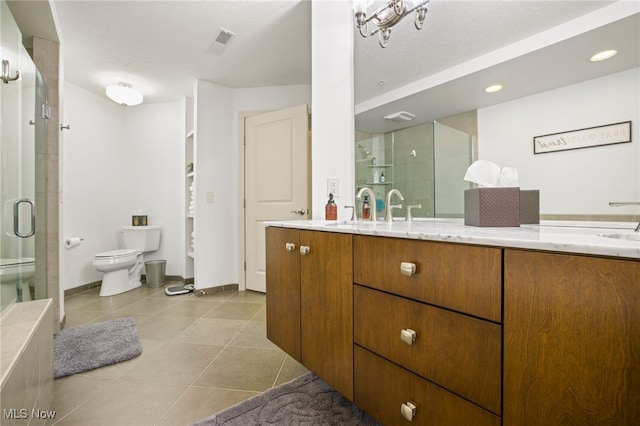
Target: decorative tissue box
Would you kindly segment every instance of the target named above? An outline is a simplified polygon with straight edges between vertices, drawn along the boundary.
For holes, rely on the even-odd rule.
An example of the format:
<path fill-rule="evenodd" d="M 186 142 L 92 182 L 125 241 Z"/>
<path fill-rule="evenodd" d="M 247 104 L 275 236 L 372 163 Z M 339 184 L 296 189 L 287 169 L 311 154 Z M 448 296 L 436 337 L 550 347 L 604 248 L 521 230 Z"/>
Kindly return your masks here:
<path fill-rule="evenodd" d="M 539 190 L 520 190 L 520 224 L 540 224 L 539 196 Z"/>
<path fill-rule="evenodd" d="M 465 225 L 484 227 L 519 227 L 521 219 L 520 216 L 520 188 L 516 187 L 502 187 L 498 188 L 478 188 L 468 189 L 464 191 L 464 221 Z"/>

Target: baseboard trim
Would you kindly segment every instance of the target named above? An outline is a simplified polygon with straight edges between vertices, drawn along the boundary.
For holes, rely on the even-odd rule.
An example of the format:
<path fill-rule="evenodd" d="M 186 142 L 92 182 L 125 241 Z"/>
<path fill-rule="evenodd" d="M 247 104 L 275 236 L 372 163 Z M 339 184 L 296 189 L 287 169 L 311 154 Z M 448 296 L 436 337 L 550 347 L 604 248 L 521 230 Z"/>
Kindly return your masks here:
<path fill-rule="evenodd" d="M 239 284 L 235 283 L 233 284 L 228 284 L 220 286 L 205 288 L 197 288 L 195 291 L 196 296 L 202 296 L 206 294 L 213 294 L 222 292 L 227 291 L 238 291 L 239 287 Z"/>
<path fill-rule="evenodd" d="M 70 289 L 64 290 L 64 297 L 70 296 L 85 292 L 96 288 L 100 288 L 102 281 L 100 280 L 75 287 Z M 194 284 L 194 278 L 186 278 L 186 279 L 181 276 L 173 275 L 166 275 L 165 278 L 166 283 L 175 282 L 181 282 L 185 284 Z M 141 277 L 143 284 L 146 283 L 146 275 L 143 274 Z M 237 283 L 236 288 L 237 290 Z"/>

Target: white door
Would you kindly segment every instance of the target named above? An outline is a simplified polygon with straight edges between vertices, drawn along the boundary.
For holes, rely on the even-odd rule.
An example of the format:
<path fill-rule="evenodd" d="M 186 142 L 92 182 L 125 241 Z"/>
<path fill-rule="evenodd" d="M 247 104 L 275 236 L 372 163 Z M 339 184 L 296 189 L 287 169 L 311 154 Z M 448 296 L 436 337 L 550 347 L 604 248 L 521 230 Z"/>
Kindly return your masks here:
<path fill-rule="evenodd" d="M 245 227 L 246 289 L 265 292 L 265 221 L 303 219 L 309 217 L 310 205 L 310 156 L 308 122 L 309 122 L 307 104 L 291 108 L 248 117 L 245 122 Z"/>

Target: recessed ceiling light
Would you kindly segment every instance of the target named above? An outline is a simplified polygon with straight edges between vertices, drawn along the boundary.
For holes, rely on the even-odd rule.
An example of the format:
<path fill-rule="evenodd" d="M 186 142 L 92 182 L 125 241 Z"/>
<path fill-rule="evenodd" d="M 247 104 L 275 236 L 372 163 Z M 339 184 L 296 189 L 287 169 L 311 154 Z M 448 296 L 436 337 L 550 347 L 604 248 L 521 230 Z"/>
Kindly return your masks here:
<path fill-rule="evenodd" d="M 503 88 L 503 86 L 498 84 L 496 85 L 492 85 L 485 88 L 485 92 L 488 93 L 494 93 L 502 90 Z"/>
<path fill-rule="evenodd" d="M 596 62 L 605 60 L 610 58 L 616 55 L 617 54 L 617 50 L 608 50 L 602 51 L 593 55 L 590 59 L 591 62 Z"/>

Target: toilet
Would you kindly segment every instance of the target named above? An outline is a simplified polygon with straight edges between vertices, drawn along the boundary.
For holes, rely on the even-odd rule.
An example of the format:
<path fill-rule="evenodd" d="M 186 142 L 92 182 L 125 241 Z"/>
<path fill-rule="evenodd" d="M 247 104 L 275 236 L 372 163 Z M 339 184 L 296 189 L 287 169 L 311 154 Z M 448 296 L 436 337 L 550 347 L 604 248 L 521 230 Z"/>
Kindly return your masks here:
<path fill-rule="evenodd" d="M 96 254 L 92 265 L 103 274 L 100 296 L 110 296 L 129 291 L 141 286 L 141 277 L 144 266 L 144 253 L 156 251 L 160 244 L 161 227 L 156 225 L 148 226 L 124 226 L 121 231 L 125 248 Z"/>
<path fill-rule="evenodd" d="M 0 259 L 0 301 L 3 307 L 14 300 L 19 302 L 32 300 L 30 286 L 32 286 L 31 282 L 35 274 L 35 258 L 23 257 L 25 258 L 14 259 L 10 258 Z"/>

